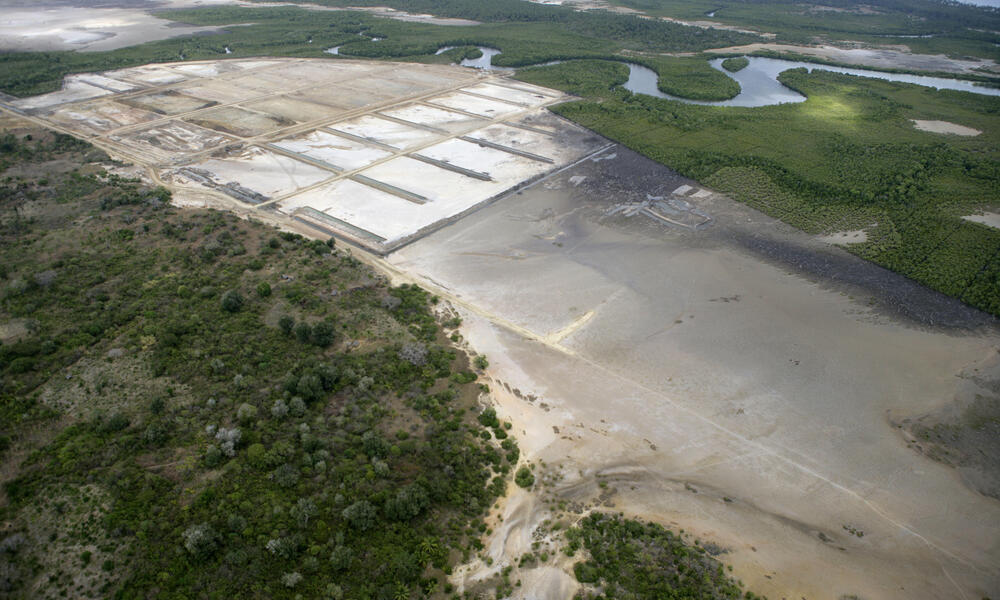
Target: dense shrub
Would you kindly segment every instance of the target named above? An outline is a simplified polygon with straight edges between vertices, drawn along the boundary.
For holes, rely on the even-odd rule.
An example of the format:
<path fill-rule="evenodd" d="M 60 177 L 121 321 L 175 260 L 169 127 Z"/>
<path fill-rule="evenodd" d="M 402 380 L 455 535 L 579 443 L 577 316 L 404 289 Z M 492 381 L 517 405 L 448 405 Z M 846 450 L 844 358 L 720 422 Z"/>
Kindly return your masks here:
<path fill-rule="evenodd" d="M 523 488 L 531 488 L 535 481 L 534 473 L 526 466 L 522 466 L 517 471 L 515 477 L 515 481 L 517 485 Z"/>

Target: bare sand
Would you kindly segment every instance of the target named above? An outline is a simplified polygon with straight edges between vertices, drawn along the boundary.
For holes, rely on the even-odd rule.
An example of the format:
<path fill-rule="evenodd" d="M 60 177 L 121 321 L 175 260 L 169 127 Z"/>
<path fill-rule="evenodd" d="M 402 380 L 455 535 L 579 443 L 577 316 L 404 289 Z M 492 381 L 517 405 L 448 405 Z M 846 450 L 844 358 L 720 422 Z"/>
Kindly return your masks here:
<path fill-rule="evenodd" d="M 330 7 L 307 2 L 248 2 L 240 0 L 229 0 L 233 3 L 248 6 L 264 7 L 271 6 L 294 6 L 311 10 L 358 11 L 371 13 L 376 16 L 384 17 L 406 22 L 413 22 L 447 26 L 456 26 L 461 27 L 479 25 L 480 22 L 468 19 L 439 17 L 430 14 L 412 13 L 383 6 L 365 7 Z"/>
<path fill-rule="evenodd" d="M 828 244 L 841 245 L 846 244 L 863 243 L 867 241 L 867 231 L 861 230 L 842 231 L 816 237 L 818 240 Z"/>
<path fill-rule="evenodd" d="M 537 4 L 560 6 L 567 6 L 579 11 L 598 10 L 604 10 L 626 14 L 644 14 L 642 11 L 611 3 L 606 0 L 527 0 Z"/>
<path fill-rule="evenodd" d="M 100 8 L 41 2 L 32 7 L 0 5 L 0 51 L 51 51 L 62 50 L 105 51 L 165 39 L 193 34 L 219 31 L 221 28 L 184 25 L 158 17 L 141 8 Z M 230 2 L 206 2 L 212 4 Z"/>
<path fill-rule="evenodd" d="M 984 59 L 961 59 L 940 55 L 913 54 L 904 48 L 844 48 L 826 45 L 812 46 L 804 46 L 774 43 L 757 43 L 745 45 L 706 50 L 710 53 L 750 53 L 762 50 L 767 50 L 811 56 L 846 64 L 886 69 L 910 69 L 936 72 L 981 74 L 981 69 L 995 69 L 999 66 L 995 61 Z"/>
<path fill-rule="evenodd" d="M 163 0 L 137 3 L 123 0 L 105 2 L 98 5 L 82 0 L 42 0 L 38 2 L 23 0 L 1 0 L 0 5 L 0 51 L 56 51 L 60 50 L 107 51 L 148 42 L 200 33 L 218 32 L 224 28 L 186 25 L 157 16 L 156 11 L 166 9 L 227 5 L 251 7 L 295 6 L 311 10 L 350 10 L 367 12 L 379 16 L 403 21 L 450 26 L 471 26 L 480 24 L 474 20 L 445 18 L 396 10 L 386 7 L 363 7 L 341 8 L 327 7 L 310 3 L 286 2 L 261 3 L 242 0 Z"/>
<path fill-rule="evenodd" d="M 992 596 L 1000 589 L 1000 504 L 964 486 L 958 473 L 909 449 L 891 420 L 934 410 L 976 391 L 969 373 L 1000 381 L 1000 337 L 995 320 L 910 283 L 716 194 L 697 205 L 712 215 L 715 225 L 699 231 L 671 228 L 642 217 L 606 216 L 606 206 L 648 193 L 656 195 L 688 182 L 618 148 L 615 159 L 584 163 L 480 211 L 389 256 L 400 277 L 418 281 L 455 303 L 464 316 L 463 334 L 474 349 L 489 356 L 491 385 L 501 416 L 512 421 L 526 460 L 543 462 L 560 480 L 540 490 L 534 504 L 516 494 L 498 509 L 503 520 L 487 543 L 492 564 L 473 563 L 457 579 L 469 585 L 515 561 L 543 522 L 560 512 L 551 502 L 566 501 L 586 510 L 616 510 L 680 527 L 728 550 L 722 558 L 753 591 L 777 598 L 928 598 Z M 528 584 L 514 592 L 519 598 L 565 598 L 569 583 L 552 572 L 569 566 L 551 562 L 540 573 L 518 575 Z M 793 266 L 809 256 L 882 279 L 852 285 Z M 891 296 L 897 293 L 928 310 L 909 319 L 893 313 Z M 783 249 L 790 256 L 764 255 L 761 239 Z"/>
<path fill-rule="evenodd" d="M 945 121 L 935 120 L 912 120 L 916 129 L 929 132 L 943 134 L 951 134 L 970 137 L 980 135 L 982 132 L 976 129 Z"/>
<path fill-rule="evenodd" d="M 982 224 L 1000 229 L 1000 214 L 989 212 L 985 212 L 980 214 L 963 216 L 962 218 L 969 221 Z"/>

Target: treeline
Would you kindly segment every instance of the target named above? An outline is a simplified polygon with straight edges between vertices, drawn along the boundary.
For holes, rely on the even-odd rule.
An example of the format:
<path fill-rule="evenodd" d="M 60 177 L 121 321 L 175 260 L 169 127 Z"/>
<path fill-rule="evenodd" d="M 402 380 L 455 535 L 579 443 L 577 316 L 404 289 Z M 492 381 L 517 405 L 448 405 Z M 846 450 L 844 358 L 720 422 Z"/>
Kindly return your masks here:
<path fill-rule="evenodd" d="M 121 597 L 415 598 L 452 592 L 444 574 L 482 548 L 483 515 L 503 492 L 519 459 L 517 444 L 495 413 L 479 413 L 477 369 L 486 366 L 485 356 L 471 360 L 444 335 L 458 320 L 439 322 L 430 310 L 437 299 L 416 286 L 392 287 L 345 251 L 218 212 L 170 209 L 168 192 L 99 173 L 84 175 L 54 168 L 34 177 L 35 158 L 83 166 L 85 147 L 65 144 L 43 132 L 0 139 L 25 168 L 4 185 L 34 209 L 23 215 L 6 199 L 0 208 L 0 320 L 25 325 L 23 333 L 0 346 L 0 458 L 4 471 L 0 587 L 5 597 Z"/>
<path fill-rule="evenodd" d="M 684 537 L 657 524 L 624 518 L 620 515 L 596 512 L 589 515 L 566 533 L 568 554 L 582 553 L 585 559 L 574 564 L 575 577 L 586 586 L 578 598 L 660 598 L 673 600 L 716 599 L 752 599 L 761 598 L 750 591 L 744 592 L 740 583 L 730 576 L 724 566 L 703 546 L 696 541 L 689 543 Z"/>
<path fill-rule="evenodd" d="M 1000 13 L 997 8 L 934 0 L 889 0 L 861 5 L 848 1 L 805 3 L 791 1 L 727 0 L 712 2 L 705 0 L 618 0 L 619 4 L 653 15 L 693 20 L 705 19 L 708 13 L 712 13 L 711 20 L 731 25 L 751 28 L 776 34 L 776 41 L 791 43 L 813 44 L 819 41 L 860 41 L 871 45 L 906 44 L 915 53 L 966 56 L 994 59 L 1000 57 L 1000 52 L 995 45 Z"/>
<path fill-rule="evenodd" d="M 662 51 L 701 50 L 714 47 L 749 43 L 760 40 L 758 36 L 729 31 L 689 27 L 656 19 L 605 11 L 576 11 L 571 8 L 526 2 L 522 0 L 500 0 L 496 2 L 483 2 L 476 0 L 364 0 L 357 2 L 346 0 L 319 0 L 318 4 L 337 7 L 368 6 L 386 6 L 399 10 L 445 17 L 469 19 L 489 23 L 537 23 L 558 24 L 562 30 L 593 38 L 619 42 L 631 47 Z"/>

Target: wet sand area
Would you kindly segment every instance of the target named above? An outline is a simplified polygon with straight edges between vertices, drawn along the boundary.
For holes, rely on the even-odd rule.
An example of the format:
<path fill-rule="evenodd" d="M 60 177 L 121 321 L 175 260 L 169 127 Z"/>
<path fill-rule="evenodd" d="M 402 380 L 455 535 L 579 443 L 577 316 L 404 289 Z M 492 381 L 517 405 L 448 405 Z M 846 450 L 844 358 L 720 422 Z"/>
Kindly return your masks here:
<path fill-rule="evenodd" d="M 536 496 L 517 493 L 505 505 L 486 547 L 493 561 L 472 566 L 462 575 L 470 586 L 529 550 L 539 526 L 564 511 L 615 510 L 672 524 L 722 548 L 722 558 L 753 591 L 775 598 L 995 598 L 1000 585 L 1000 503 L 966 486 L 956 470 L 910 449 L 894 423 L 982 393 L 1000 379 L 1000 336 L 996 320 L 734 202 L 618 146 L 548 177 L 388 256 L 400 274 L 438 291 L 459 307 L 468 344 L 489 357 L 491 381 L 501 416 L 512 421 L 527 459 L 541 465 L 537 476 L 555 483 Z M 555 598 L 576 587 L 569 564 L 535 570 L 515 596 Z"/>

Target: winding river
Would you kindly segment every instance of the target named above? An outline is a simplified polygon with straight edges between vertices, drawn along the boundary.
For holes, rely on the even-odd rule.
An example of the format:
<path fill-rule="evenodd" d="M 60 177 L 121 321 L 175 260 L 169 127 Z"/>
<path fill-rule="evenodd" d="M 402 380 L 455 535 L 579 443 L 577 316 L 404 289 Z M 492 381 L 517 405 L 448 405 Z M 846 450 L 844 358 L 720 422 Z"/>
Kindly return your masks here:
<path fill-rule="evenodd" d="M 720 106 L 757 107 L 786 103 L 806 101 L 805 96 L 781 84 L 777 79 L 779 74 L 787 69 L 805 68 L 810 71 L 821 70 L 919 85 L 940 89 L 948 89 L 996 96 L 1000 96 L 1000 89 L 976 85 L 969 81 L 929 76 L 893 73 L 872 70 L 837 67 L 804 62 L 762 57 L 747 57 L 750 61 L 748 66 L 735 73 L 730 73 L 721 68 L 722 58 L 710 60 L 709 65 L 739 82 L 742 91 L 732 99 L 714 102 L 690 100 L 663 93 L 657 87 L 658 75 L 649 68 L 629 63 L 630 75 L 624 87 L 633 92 L 694 104 Z"/>
<path fill-rule="evenodd" d="M 741 92 L 732 99 L 714 102 L 692 100 L 663 93 L 658 88 L 658 76 L 652 69 L 632 63 L 625 63 L 629 68 L 629 79 L 623 86 L 632 92 L 692 104 L 718 106 L 755 107 L 806 101 L 805 96 L 781 84 L 777 79 L 779 74 L 787 69 L 804 68 L 810 71 L 821 70 L 919 85 L 940 89 L 949 89 L 987 95 L 1000 96 L 1000 89 L 977 85 L 970 81 L 928 76 L 886 72 L 873 70 L 830 66 L 813 63 L 763 57 L 748 57 L 750 65 L 735 73 L 726 72 L 721 65 L 723 58 L 714 59 L 708 62 L 714 68 L 737 81 L 741 87 Z M 496 48 L 480 47 L 482 54 L 479 58 L 462 60 L 460 65 L 480 69 L 510 71 L 515 69 L 491 65 L 493 57 L 502 53 Z M 558 64 L 562 61 L 553 61 L 532 66 L 544 66 Z M 454 48 L 445 46 L 435 53 L 440 54 Z"/>
<path fill-rule="evenodd" d="M 478 47 L 482 54 L 479 58 L 472 59 L 468 58 L 464 59 L 460 62 L 461 66 L 476 68 L 485 70 L 504 71 L 513 71 L 513 68 L 503 67 L 492 65 L 492 58 L 502 53 L 499 49 L 484 47 Z M 453 46 L 445 46 L 438 49 L 434 55 L 439 55 L 447 51 L 456 48 Z"/>

